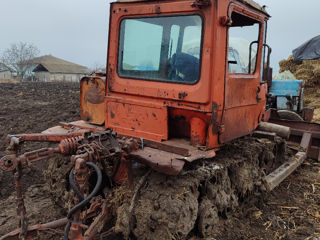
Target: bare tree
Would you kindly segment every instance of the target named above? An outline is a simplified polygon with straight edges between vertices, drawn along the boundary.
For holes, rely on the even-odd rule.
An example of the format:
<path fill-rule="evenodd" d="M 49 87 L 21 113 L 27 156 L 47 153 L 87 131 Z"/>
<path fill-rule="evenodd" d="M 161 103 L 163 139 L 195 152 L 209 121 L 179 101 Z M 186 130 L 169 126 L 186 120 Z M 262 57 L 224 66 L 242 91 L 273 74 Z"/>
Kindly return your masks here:
<path fill-rule="evenodd" d="M 17 43 L 11 44 L 10 48 L 6 49 L 3 53 L 1 57 L 1 62 L 7 66 L 9 68 L 13 70 L 17 73 L 17 76 L 23 78 L 25 77 L 27 72 L 32 70 L 30 69 L 33 64 L 32 59 L 36 57 L 37 57 L 40 52 L 38 48 L 34 45 L 29 43 L 21 42 Z"/>
<path fill-rule="evenodd" d="M 104 66 L 99 62 L 96 61 L 96 63 L 95 61 L 90 69 L 91 72 L 94 73 L 101 71 L 104 71 L 105 67 L 106 66 Z"/>

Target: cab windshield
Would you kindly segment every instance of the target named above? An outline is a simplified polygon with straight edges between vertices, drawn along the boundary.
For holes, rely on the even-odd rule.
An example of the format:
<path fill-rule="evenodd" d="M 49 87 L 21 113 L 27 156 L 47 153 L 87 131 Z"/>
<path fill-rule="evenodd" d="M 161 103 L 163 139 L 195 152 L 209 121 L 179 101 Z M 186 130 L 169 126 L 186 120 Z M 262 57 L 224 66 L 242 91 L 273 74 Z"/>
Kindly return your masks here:
<path fill-rule="evenodd" d="M 189 16 L 155 17 L 128 19 L 121 20 L 120 29 L 119 49 L 118 58 L 118 73 L 120 77 L 172 82 L 178 82 L 191 84 L 195 83 L 199 80 L 200 72 L 200 68 L 202 29 L 202 18 L 197 15 Z"/>

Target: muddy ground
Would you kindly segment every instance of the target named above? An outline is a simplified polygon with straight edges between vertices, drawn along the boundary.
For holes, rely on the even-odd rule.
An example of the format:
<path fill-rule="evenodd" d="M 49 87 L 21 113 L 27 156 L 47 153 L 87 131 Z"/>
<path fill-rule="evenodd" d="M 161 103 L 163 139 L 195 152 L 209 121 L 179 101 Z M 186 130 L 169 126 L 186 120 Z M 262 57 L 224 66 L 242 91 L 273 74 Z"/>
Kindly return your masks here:
<path fill-rule="evenodd" d="M 22 83 L 16 84 L 0 83 L 0 158 L 7 153 L 5 149 L 7 145 L 6 136 L 10 134 L 27 133 L 40 132 L 48 128 L 56 125 L 62 121 L 70 121 L 79 119 L 79 88 L 78 84 L 67 84 L 61 83 L 57 84 L 47 83 Z M 61 217 L 61 211 L 53 205 L 45 189 L 44 179 L 42 175 L 43 169 L 47 168 L 47 162 L 36 163 L 32 168 L 24 170 L 24 175 L 22 179 L 22 186 L 26 193 L 26 200 L 27 214 L 30 224 L 35 224 L 40 221 L 45 222 L 53 220 Z M 15 204 L 13 178 L 11 173 L 4 173 L 0 170 L 0 235 L 12 230 L 17 227 Z M 48 144 L 30 143 L 24 145 L 22 151 L 26 151 L 49 146 Z"/>
<path fill-rule="evenodd" d="M 320 236 L 320 163 L 308 159 L 295 173 L 290 176 L 277 188 L 269 194 L 255 194 L 256 185 L 252 186 L 245 181 L 236 183 L 239 176 L 234 177 L 229 170 L 220 172 L 220 177 L 214 180 L 211 176 L 211 183 L 219 182 L 229 189 L 225 192 L 209 187 L 203 187 L 203 183 L 199 179 L 200 174 L 196 174 L 192 177 L 182 176 L 180 180 L 166 178 L 156 173 L 151 173 L 148 177 L 148 185 L 159 185 L 166 184 L 171 191 L 165 192 L 154 201 L 150 189 L 144 186 L 140 191 L 139 199 L 133 211 L 136 225 L 132 227 L 131 238 L 146 239 L 159 229 L 165 229 L 158 233 L 157 238 L 148 239 L 168 239 L 168 235 L 160 235 L 167 231 L 171 239 L 199 239 L 210 230 L 211 223 L 219 219 L 214 235 L 214 239 L 305 239 Z M 22 133 L 39 132 L 62 121 L 71 121 L 79 118 L 79 90 L 77 85 L 61 83 L 57 84 L 47 83 L 26 83 L 22 84 L 0 84 L 0 156 L 5 155 L 5 136 L 9 133 Z M 53 204 L 46 189 L 46 185 L 41 172 L 47 167 L 47 163 L 42 163 L 25 172 L 25 184 L 27 213 L 31 224 L 48 221 L 62 217 L 61 209 Z M 10 174 L 0 172 L 0 236 L 16 227 L 15 210 L 15 203 Z M 164 218 L 156 214 L 157 210 L 150 212 L 150 218 L 158 224 L 152 227 L 143 217 L 150 207 L 151 201 L 153 210 L 163 209 L 167 199 L 172 199 L 176 204 L 168 214 L 173 218 L 161 223 Z M 270 146 L 270 143 L 259 142 L 259 148 L 252 151 L 265 153 L 264 158 L 273 150 L 263 150 L 260 146 Z M 62 229 L 49 231 L 53 239 L 62 239 Z M 172 235 L 172 222 L 176 223 L 180 221 L 178 234 Z M 210 200 L 218 198 L 225 199 L 215 206 L 210 205 Z M 25 149 L 37 149 L 38 144 L 25 145 Z M 190 207 L 179 217 L 181 212 L 186 206 Z M 233 185 L 237 185 L 237 192 L 233 193 Z M 124 225 L 118 220 L 117 227 Z M 212 194 L 203 194 L 203 189 Z M 241 179 L 246 179 L 246 171 Z M 141 201 L 140 196 L 144 196 L 145 201 Z M 244 191 L 244 197 L 238 194 Z M 196 169 L 189 169 L 191 174 Z M 193 229 L 192 224 L 196 225 L 197 229 Z M 239 140 L 232 144 L 239 144 Z M 189 181 L 182 181 L 185 177 Z M 225 148 L 226 153 L 231 151 Z M 254 179 L 254 174 L 249 176 Z M 38 239 L 44 239 L 41 235 Z M 190 234 L 186 233 L 191 229 Z M 244 155 L 249 154 L 244 151 Z"/>

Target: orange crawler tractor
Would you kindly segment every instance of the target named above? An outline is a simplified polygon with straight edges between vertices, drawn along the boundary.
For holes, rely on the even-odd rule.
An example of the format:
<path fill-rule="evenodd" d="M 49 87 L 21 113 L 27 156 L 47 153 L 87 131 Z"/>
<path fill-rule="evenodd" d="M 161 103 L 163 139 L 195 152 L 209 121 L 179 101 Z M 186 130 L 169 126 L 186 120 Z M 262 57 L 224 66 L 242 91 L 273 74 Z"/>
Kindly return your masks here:
<path fill-rule="evenodd" d="M 109 221 L 107 204 L 103 201 L 93 201 L 101 192 L 102 185 L 108 180 L 120 184 L 125 176 L 130 180 L 132 165 L 138 162 L 164 174 L 177 175 L 182 171 L 185 164 L 202 159 L 212 159 L 221 146 L 232 140 L 252 133 L 259 125 L 264 130 L 257 133 L 268 136 L 265 131 L 275 131 L 280 135 L 290 138 L 290 141 L 300 143 L 307 152 L 299 152 L 292 161 L 282 166 L 265 178 L 271 190 L 300 164 L 307 155 L 318 158 L 319 154 L 319 128 L 317 124 L 281 120 L 275 111 L 267 110 L 269 98 L 268 90 L 271 85 L 272 71 L 269 66 L 269 62 L 271 50 L 266 43 L 267 23 L 269 16 L 265 9 L 251 0 L 165 0 L 161 1 L 124 0 L 111 3 L 107 65 L 106 75 L 96 75 L 83 78 L 80 83 L 81 89 L 81 121 L 60 124 L 39 134 L 22 134 L 8 137 L 12 154 L 0 159 L 0 169 L 14 172 L 17 194 L 19 228 L 0 239 L 27 239 L 38 231 L 65 225 L 65 239 L 93 239 L 101 230 L 101 222 Z M 74 206 L 66 218 L 45 224 L 28 227 L 20 181 L 22 169 L 37 161 L 51 158 L 55 154 L 70 155 L 73 166 L 69 176 L 70 185 L 74 193 Z M 58 147 L 42 149 L 22 154 L 20 146 L 23 141 L 39 141 L 60 142 Z M 92 184 L 89 178 L 95 172 L 96 183 Z M 262 120 L 276 123 L 279 125 L 263 122 Z"/>
<path fill-rule="evenodd" d="M 150 164 L 159 171 L 169 174 L 179 174 L 183 167 L 185 161 L 192 161 L 203 157 L 210 158 L 215 155 L 215 150 L 224 143 L 252 132 L 257 127 L 263 116 L 266 104 L 268 66 L 263 70 L 266 22 L 269 16 L 261 7 L 251 1 L 159 1 L 119 1 L 111 5 L 106 86 L 103 79 L 92 77 L 81 80 L 81 116 L 86 121 L 95 124 L 102 124 L 121 135 L 139 138 L 152 148 L 141 150 L 137 153 L 146 164 Z M 158 149 L 162 151 L 160 155 Z"/>

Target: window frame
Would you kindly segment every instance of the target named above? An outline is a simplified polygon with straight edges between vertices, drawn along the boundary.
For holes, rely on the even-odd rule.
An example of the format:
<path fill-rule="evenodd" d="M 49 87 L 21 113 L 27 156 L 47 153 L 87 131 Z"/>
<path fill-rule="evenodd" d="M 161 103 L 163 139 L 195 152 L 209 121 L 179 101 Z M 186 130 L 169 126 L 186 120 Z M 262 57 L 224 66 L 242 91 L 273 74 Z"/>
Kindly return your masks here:
<path fill-rule="evenodd" d="M 230 17 L 232 17 L 232 13 L 235 13 L 247 18 L 251 19 L 256 21 L 258 25 L 258 39 L 253 41 L 254 43 L 255 41 L 258 43 L 257 46 L 256 59 L 254 69 L 255 70 L 251 73 L 230 73 L 229 70 L 229 56 L 230 38 L 229 31 L 232 26 L 228 26 L 227 31 L 227 38 L 226 43 L 227 41 L 226 52 L 226 58 L 227 72 L 229 75 L 246 76 L 252 76 L 256 74 L 257 72 L 258 61 L 260 45 L 261 40 L 261 36 L 262 24 L 259 19 L 253 17 L 248 15 L 243 12 L 240 12 L 235 9 L 234 8 L 231 12 Z M 248 44 L 250 45 L 252 42 Z M 249 52 L 248 57 L 250 54 Z M 248 51 L 250 49 L 249 47 Z"/>
<path fill-rule="evenodd" d="M 144 81 L 155 82 L 160 82 L 176 84 L 190 85 L 194 85 L 198 83 L 199 82 L 201 78 L 202 60 L 203 46 L 204 36 L 204 31 L 205 23 L 204 25 L 205 18 L 199 13 L 193 13 L 191 14 L 175 14 L 156 16 L 124 16 L 120 21 L 118 25 L 118 39 L 116 59 L 116 71 L 119 78 L 126 79 L 140 80 Z M 149 18 L 154 18 L 177 17 L 185 17 L 187 16 L 196 16 L 200 17 L 201 21 L 201 35 L 200 44 L 199 67 L 199 75 L 197 80 L 192 82 L 173 81 L 168 79 L 152 79 L 147 77 L 143 78 L 138 76 L 137 77 L 133 76 L 129 76 L 127 75 L 125 76 L 120 73 L 121 69 L 120 69 L 123 57 L 120 57 L 120 46 L 123 49 L 124 40 L 121 42 L 122 33 L 121 32 L 121 26 L 122 22 L 129 19 L 130 20 Z M 151 72 L 149 71 L 140 71 L 142 76 L 144 72 Z M 161 71 L 161 68 L 159 68 L 159 71 Z M 124 70 L 127 71 L 131 71 L 129 70 Z M 161 64 L 161 60 L 160 58 L 160 62 Z M 174 24 L 170 25 L 173 26 Z"/>

